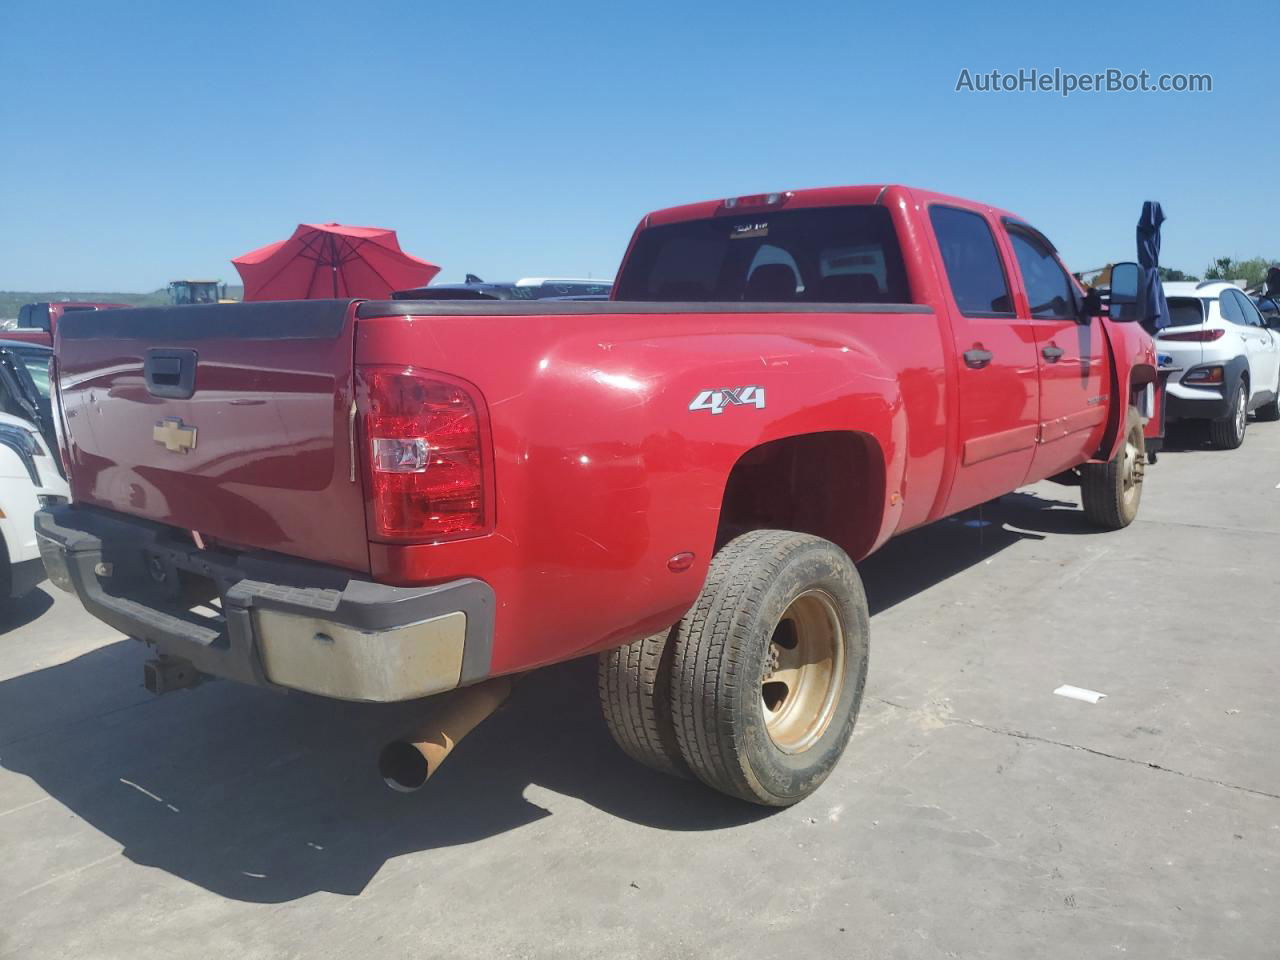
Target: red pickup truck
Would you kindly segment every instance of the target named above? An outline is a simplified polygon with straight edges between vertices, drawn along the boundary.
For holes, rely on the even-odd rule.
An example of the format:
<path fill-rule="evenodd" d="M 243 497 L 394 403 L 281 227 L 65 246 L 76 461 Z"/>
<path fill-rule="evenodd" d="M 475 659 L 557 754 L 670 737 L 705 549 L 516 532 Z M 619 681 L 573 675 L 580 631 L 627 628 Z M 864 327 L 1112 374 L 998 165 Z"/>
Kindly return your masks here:
<path fill-rule="evenodd" d="M 1114 321 L 1073 281 L 1044 235 L 1016 216 L 976 203 L 900 186 L 861 186 L 738 197 L 653 212 L 638 225 L 609 302 L 317 301 L 124 310 L 64 318 L 58 332 L 56 392 L 74 503 L 42 511 L 36 525 L 50 578 L 108 624 L 159 649 L 149 683 L 158 688 L 204 674 L 344 699 L 397 702 L 469 686 L 443 730 L 384 750 L 381 772 L 394 786 L 417 787 L 457 739 L 501 699 L 506 676 L 598 652 L 603 712 L 618 743 L 640 761 L 760 804 L 789 805 L 816 789 L 842 753 L 858 711 L 868 664 L 868 612 L 855 564 L 893 536 L 1050 476 L 1079 483 L 1086 514 L 1104 528 L 1123 528 L 1137 513 L 1157 373 L 1152 341 L 1137 324 Z"/>
<path fill-rule="evenodd" d="M 76 312 L 89 312 L 130 306 L 125 304 L 102 302 L 57 301 L 25 304 L 20 308 L 16 329 L 0 331 L 0 338 L 30 342 L 53 346 L 55 333 L 58 323 L 65 314 Z"/>

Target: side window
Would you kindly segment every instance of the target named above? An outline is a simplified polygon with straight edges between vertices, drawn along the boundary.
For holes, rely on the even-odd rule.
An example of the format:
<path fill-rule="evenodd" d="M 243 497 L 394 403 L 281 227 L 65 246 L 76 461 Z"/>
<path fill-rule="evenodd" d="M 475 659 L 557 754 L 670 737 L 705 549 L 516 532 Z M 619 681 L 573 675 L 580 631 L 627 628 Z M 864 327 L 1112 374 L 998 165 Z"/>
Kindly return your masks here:
<path fill-rule="evenodd" d="M 1238 325 L 1246 325 L 1246 318 L 1239 304 L 1235 298 L 1234 291 L 1224 290 L 1219 298 L 1220 310 L 1224 319 L 1229 322 Z"/>
<path fill-rule="evenodd" d="M 989 225 L 984 217 L 974 212 L 946 206 L 932 206 L 930 210 L 930 218 L 944 262 L 949 284 L 958 307 L 965 316 L 1013 316 L 1012 303 L 1003 266 Z"/>
<path fill-rule="evenodd" d="M 1016 229 L 1008 232 L 1026 290 L 1032 316 L 1036 318 L 1064 318 L 1073 315 L 1070 283 L 1052 251 L 1039 239 Z"/>
<path fill-rule="evenodd" d="M 1246 295 L 1232 291 L 1233 295 L 1238 298 L 1238 303 L 1248 325 L 1259 327 L 1265 326 L 1263 319 L 1253 303 Z"/>

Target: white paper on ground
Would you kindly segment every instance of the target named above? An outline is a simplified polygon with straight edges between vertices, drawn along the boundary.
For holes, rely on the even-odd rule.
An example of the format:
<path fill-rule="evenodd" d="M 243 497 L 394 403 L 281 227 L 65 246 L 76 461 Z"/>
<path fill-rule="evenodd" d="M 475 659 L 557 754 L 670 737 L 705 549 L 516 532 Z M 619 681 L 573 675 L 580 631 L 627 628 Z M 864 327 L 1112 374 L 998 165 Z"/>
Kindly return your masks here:
<path fill-rule="evenodd" d="M 1053 691 L 1054 694 L 1095 704 L 1106 696 L 1106 694 L 1070 685 L 1064 684 Z"/>

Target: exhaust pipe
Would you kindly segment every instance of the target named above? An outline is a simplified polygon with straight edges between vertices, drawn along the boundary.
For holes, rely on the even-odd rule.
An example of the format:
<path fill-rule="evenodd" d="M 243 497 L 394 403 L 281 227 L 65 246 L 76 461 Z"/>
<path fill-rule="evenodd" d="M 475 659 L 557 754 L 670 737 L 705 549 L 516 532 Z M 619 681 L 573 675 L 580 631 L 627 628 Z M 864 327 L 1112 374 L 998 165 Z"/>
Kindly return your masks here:
<path fill-rule="evenodd" d="M 458 743 L 507 699 L 513 684 L 509 677 L 499 677 L 453 692 L 428 724 L 403 739 L 392 742 L 383 749 L 379 758 L 379 772 L 388 786 L 400 792 L 412 792 L 422 787 L 437 770 Z"/>

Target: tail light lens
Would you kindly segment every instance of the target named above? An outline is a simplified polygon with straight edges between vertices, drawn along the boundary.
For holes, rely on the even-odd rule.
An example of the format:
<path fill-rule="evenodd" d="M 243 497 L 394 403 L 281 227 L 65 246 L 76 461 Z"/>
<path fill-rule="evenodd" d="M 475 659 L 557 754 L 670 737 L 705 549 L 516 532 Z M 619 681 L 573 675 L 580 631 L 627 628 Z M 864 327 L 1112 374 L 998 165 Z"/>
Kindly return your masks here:
<path fill-rule="evenodd" d="M 1224 329 L 1213 329 L 1199 330 L 1182 333 L 1167 333 L 1163 332 L 1159 334 L 1159 339 L 1166 341 L 1201 342 L 1210 342 L 1218 340 L 1226 333 Z"/>
<path fill-rule="evenodd" d="M 441 540 L 475 536 L 488 532 L 492 525 L 487 423 L 478 400 L 467 386 L 441 375 L 397 367 L 356 366 L 357 399 L 367 471 L 371 529 L 375 537 L 399 540 Z"/>
<path fill-rule="evenodd" d="M 1187 372 L 1182 379 L 1182 383 L 1197 385 L 1221 385 L 1224 381 L 1224 368 L 1220 366 L 1207 366 L 1193 369 Z"/>

